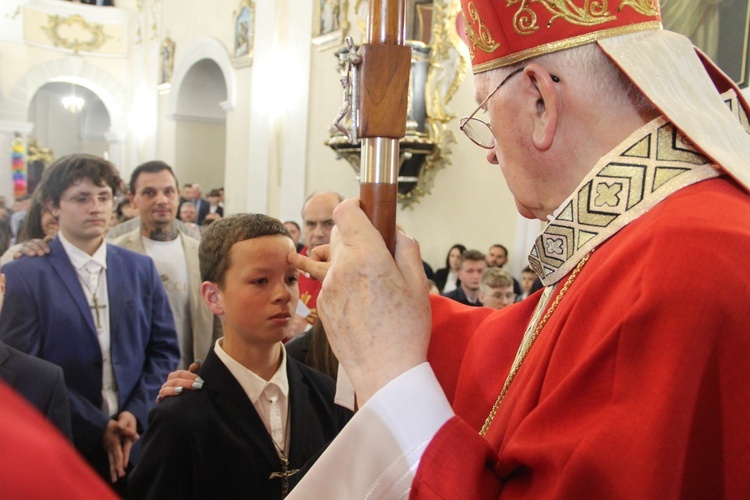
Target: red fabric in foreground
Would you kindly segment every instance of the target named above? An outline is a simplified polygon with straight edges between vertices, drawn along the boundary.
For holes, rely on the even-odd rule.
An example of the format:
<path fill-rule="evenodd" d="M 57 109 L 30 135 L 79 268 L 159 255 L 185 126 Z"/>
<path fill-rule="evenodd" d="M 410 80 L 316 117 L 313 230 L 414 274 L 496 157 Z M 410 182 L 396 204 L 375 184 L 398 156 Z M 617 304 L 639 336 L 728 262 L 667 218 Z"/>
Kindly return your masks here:
<path fill-rule="evenodd" d="M 4 383 L 0 382 L 0 491 L 3 498 L 36 498 L 40 499 L 47 498 L 113 499 L 118 498 L 78 454 L 69 442 L 40 414 Z"/>

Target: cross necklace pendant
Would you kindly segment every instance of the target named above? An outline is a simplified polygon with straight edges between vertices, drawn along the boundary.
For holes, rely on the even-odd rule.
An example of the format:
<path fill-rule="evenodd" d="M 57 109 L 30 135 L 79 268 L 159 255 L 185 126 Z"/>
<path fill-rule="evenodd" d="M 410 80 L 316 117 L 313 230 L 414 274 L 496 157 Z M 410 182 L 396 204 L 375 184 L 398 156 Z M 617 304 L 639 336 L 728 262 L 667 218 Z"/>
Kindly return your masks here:
<path fill-rule="evenodd" d="M 279 450 L 282 471 L 278 472 L 272 472 L 268 479 L 273 479 L 280 478 L 282 482 L 282 498 L 286 497 L 289 491 L 289 478 L 298 472 L 299 472 L 299 469 L 289 469 L 289 461 L 287 455 L 283 451 Z"/>
<path fill-rule="evenodd" d="M 281 479 L 282 485 L 282 498 L 286 497 L 289 492 L 289 478 L 298 472 L 299 472 L 299 469 L 289 469 L 289 460 L 284 446 L 280 446 L 270 433 L 269 435 L 278 453 L 281 464 L 281 472 L 274 472 L 270 474 L 269 479 Z M 286 429 L 288 430 L 290 415 L 290 410 L 287 414 L 287 422 Z"/>
<path fill-rule="evenodd" d="M 96 316 L 96 326 L 98 330 L 102 328 L 100 315 L 99 312 L 100 309 L 105 309 L 107 304 L 99 304 L 97 298 L 95 291 L 92 296 L 93 305 L 88 306 L 95 312 Z"/>
<path fill-rule="evenodd" d="M 89 280 L 84 280 L 87 289 L 91 292 L 93 305 L 89 305 L 90 309 L 95 312 L 96 318 L 96 326 L 98 330 L 102 329 L 100 314 L 100 309 L 102 310 L 106 308 L 106 304 L 101 304 L 98 302 L 97 293 L 99 288 L 100 280 L 101 273 L 103 268 L 99 268 L 98 273 L 94 279 L 94 273 L 87 269 L 87 271 L 91 277 L 91 279 L 95 282 L 95 286 L 93 287 L 89 285 Z"/>

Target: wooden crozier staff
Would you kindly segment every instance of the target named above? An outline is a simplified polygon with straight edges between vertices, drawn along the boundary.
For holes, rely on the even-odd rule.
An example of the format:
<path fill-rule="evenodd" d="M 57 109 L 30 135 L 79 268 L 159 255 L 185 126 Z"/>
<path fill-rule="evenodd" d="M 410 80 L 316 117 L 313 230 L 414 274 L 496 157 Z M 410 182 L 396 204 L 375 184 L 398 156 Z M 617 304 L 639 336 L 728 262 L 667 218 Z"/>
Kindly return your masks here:
<path fill-rule="evenodd" d="M 382 235 L 389 250 L 394 254 L 397 201 L 397 184 L 399 164 L 399 139 L 405 135 L 411 55 L 411 48 L 404 46 L 404 0 L 369 0 L 369 9 L 365 42 L 359 50 L 361 56 L 359 104 L 360 116 L 359 136 L 362 140 L 360 178 L 360 196 L 362 208 Z"/>

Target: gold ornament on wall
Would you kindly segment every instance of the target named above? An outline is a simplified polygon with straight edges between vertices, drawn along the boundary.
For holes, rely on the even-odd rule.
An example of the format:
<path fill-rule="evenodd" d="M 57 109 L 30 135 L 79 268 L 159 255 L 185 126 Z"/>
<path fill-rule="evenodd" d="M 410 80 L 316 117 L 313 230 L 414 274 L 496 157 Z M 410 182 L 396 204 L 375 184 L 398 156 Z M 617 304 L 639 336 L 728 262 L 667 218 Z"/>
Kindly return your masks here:
<path fill-rule="evenodd" d="M 76 14 L 65 18 L 55 15 L 48 16 L 47 26 L 41 28 L 48 37 L 55 47 L 61 47 L 72 50 L 76 54 L 80 51 L 94 52 L 103 45 L 109 37 L 104 32 L 103 25 L 96 23 L 89 23 L 81 16 Z"/>

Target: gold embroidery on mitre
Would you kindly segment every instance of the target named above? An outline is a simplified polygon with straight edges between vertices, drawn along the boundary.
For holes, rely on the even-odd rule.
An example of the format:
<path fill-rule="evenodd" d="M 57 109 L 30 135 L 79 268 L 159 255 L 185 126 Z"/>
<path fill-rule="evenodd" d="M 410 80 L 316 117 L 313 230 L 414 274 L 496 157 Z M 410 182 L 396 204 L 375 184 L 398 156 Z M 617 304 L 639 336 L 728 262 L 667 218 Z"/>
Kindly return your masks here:
<path fill-rule="evenodd" d="M 541 3 L 552 15 L 547 24 L 549 28 L 556 19 L 561 18 L 572 24 L 584 26 L 592 26 L 615 20 L 616 16 L 610 13 L 607 0 L 584 0 L 583 6 L 578 6 L 571 0 L 520 0 L 520 8 L 515 12 L 513 26 L 515 31 L 521 35 L 531 35 L 539 29 L 536 14 L 528 5 L 532 2 Z M 519 0 L 507 0 L 507 6 L 518 4 Z"/>
<path fill-rule="evenodd" d="M 569 38 L 548 43 L 532 47 L 528 49 L 518 51 L 496 59 L 472 66 L 472 70 L 474 74 L 479 74 L 494 69 L 507 66 L 527 59 L 584 45 L 602 39 L 630 34 L 636 32 L 658 30 L 662 29 L 661 21 L 650 21 L 642 23 L 598 30 Z"/>
<path fill-rule="evenodd" d="M 490 32 L 480 19 L 479 14 L 473 2 L 470 2 L 467 6 L 467 8 L 470 19 L 466 19 L 466 12 L 464 12 L 464 16 L 466 23 L 466 34 L 472 43 L 468 45 L 472 61 L 475 57 L 477 48 L 487 53 L 493 52 L 501 46 L 493 39 Z M 478 34 L 472 29 L 472 22 L 476 22 L 477 26 Z"/>
<path fill-rule="evenodd" d="M 646 16 L 655 16 L 659 15 L 659 10 L 657 0 L 623 0 L 618 9 L 618 13 L 626 6 L 630 7 L 637 12 Z"/>

